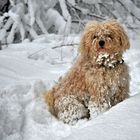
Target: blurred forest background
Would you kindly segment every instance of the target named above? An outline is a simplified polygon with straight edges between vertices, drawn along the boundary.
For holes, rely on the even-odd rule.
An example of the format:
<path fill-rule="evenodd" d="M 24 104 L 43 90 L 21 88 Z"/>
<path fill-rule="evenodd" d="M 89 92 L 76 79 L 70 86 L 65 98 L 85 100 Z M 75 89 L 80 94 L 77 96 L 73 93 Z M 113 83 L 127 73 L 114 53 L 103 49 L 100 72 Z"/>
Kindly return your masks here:
<path fill-rule="evenodd" d="M 28 39 L 31 41 L 35 39 L 39 36 L 43 34 L 51 34 L 49 33 L 64 35 L 66 36 L 70 34 L 78 34 L 82 31 L 86 23 L 90 20 L 94 20 L 103 21 L 109 19 L 116 19 L 120 22 L 125 25 L 127 29 L 137 33 L 140 26 L 140 0 L 84 0 L 0 0 L 0 42 L 3 44 L 8 43 L 8 44 L 17 42 L 21 42 L 26 39 Z"/>

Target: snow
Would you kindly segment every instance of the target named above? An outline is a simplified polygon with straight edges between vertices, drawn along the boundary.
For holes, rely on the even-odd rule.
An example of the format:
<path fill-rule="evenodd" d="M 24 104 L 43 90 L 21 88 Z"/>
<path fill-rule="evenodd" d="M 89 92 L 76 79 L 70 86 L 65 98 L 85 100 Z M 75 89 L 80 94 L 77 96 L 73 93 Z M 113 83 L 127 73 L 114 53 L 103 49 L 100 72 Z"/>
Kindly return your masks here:
<path fill-rule="evenodd" d="M 87 139 L 89 140 L 93 140 L 94 138 L 98 140 L 104 140 L 102 139 L 109 140 L 137 140 L 139 139 L 140 129 L 140 120 L 139 122 L 140 117 L 140 113 L 139 109 L 140 105 L 139 101 L 140 99 L 140 94 L 136 95 L 115 106 L 111 109 L 102 115 L 95 119 L 88 122 L 86 127 L 85 125 L 84 128 L 81 128 L 75 131 L 75 130 L 71 133 L 72 134 L 65 139 L 70 140 L 83 140 Z"/>
<path fill-rule="evenodd" d="M 8 49 L 4 49 L 3 51 L 0 51 L 0 68 L 1 66 L 0 73 L 0 87 L 5 87 L 3 86 L 21 82 L 26 82 L 30 81 L 41 80 L 40 79 L 46 82 L 46 83 L 54 80 L 54 78 L 56 82 L 58 78 L 68 69 L 71 64 L 72 60 L 74 59 L 76 54 L 74 50 L 78 49 L 76 48 L 78 47 L 72 47 L 66 48 L 68 47 L 62 47 L 65 49 L 50 49 L 53 47 L 58 45 L 65 44 L 65 42 L 71 43 L 72 39 L 74 44 L 75 41 L 76 43 L 79 38 L 77 37 L 72 37 L 70 38 L 66 37 L 63 41 L 59 41 L 59 38 L 61 38 L 61 36 L 57 37 L 58 38 L 53 37 L 53 40 L 50 39 L 50 41 L 48 44 L 48 40 L 49 36 L 39 38 L 35 41 L 31 43 L 13 44 L 8 47 Z M 56 40 L 56 42 L 52 41 L 55 40 Z M 61 55 L 62 52 L 62 57 Z"/>
<path fill-rule="evenodd" d="M 33 42 L 28 42 L 27 40 L 20 44 L 12 44 L 0 51 L 0 140 L 69 140 L 84 140 L 86 139 L 90 140 L 94 139 L 101 140 L 105 139 L 106 140 L 136 140 L 140 139 L 140 108 L 140 77 L 139 73 L 140 69 L 140 58 L 139 60 L 140 53 L 139 44 L 140 36 L 135 38 L 131 40 L 131 46 L 133 46 L 124 56 L 124 60 L 129 66 L 131 78 L 130 89 L 130 94 L 132 97 L 113 107 L 108 111 L 94 119 L 88 120 L 81 120 L 73 126 L 65 124 L 57 119 L 49 113 L 46 105 L 43 100 L 42 96 L 44 92 L 52 86 L 58 79 L 61 76 L 69 69 L 73 62 L 77 54 L 77 46 L 59 47 L 55 49 L 52 49 L 53 47 L 73 41 L 74 43 L 78 43 L 79 37 L 70 36 L 65 39 L 62 39 L 61 36 L 42 36 Z"/>

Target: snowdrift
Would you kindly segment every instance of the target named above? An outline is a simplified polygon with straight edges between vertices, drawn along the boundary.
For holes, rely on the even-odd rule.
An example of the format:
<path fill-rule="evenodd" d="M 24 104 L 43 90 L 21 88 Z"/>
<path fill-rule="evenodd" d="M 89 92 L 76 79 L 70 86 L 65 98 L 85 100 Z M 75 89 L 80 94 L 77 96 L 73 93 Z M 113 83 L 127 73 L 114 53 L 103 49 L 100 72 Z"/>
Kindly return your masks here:
<path fill-rule="evenodd" d="M 86 127 L 79 130 L 75 131 L 67 137 L 67 140 L 87 140 L 85 139 L 91 140 L 95 139 L 100 140 L 136 140 L 140 139 L 139 135 L 140 133 L 140 120 L 139 122 L 140 116 L 140 94 L 139 94 L 132 97 L 115 106 L 101 116 L 100 116 L 94 120 L 92 120 L 88 122 Z"/>
<path fill-rule="evenodd" d="M 7 88 L 0 91 L 0 136 L 1 140 L 60 140 L 87 140 L 85 139 L 91 140 L 96 139 L 101 140 L 105 139 L 106 140 L 133 140 L 138 140 L 140 132 L 140 120 L 139 122 L 140 116 L 140 94 L 135 95 L 115 106 L 108 111 L 94 119 L 90 120 L 80 120 L 75 126 L 71 126 L 59 121 L 51 115 L 48 111 L 46 106 L 43 101 L 40 93 L 43 93 L 45 90 L 45 85 L 40 81 L 29 85 L 18 85 Z"/>

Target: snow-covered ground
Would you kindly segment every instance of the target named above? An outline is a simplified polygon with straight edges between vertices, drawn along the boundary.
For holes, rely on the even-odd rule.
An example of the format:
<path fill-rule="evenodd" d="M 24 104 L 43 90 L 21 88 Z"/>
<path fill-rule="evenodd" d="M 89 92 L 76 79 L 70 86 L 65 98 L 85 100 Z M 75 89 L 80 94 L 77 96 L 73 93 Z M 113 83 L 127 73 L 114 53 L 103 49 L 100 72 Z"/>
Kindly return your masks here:
<path fill-rule="evenodd" d="M 67 125 L 59 121 L 55 118 L 48 112 L 47 108 L 42 99 L 42 94 L 45 90 L 49 88 L 56 82 L 58 78 L 66 72 L 71 65 L 77 54 L 77 46 L 72 47 L 70 46 L 64 47 L 60 47 L 56 49 L 52 49 L 52 47 L 58 46 L 67 42 L 71 43 L 71 39 L 74 37 L 68 37 L 64 40 L 60 41 L 60 37 L 42 37 L 29 44 L 28 40 L 23 43 L 19 44 L 14 44 L 0 51 L 0 140 L 69 140 L 91 140 L 95 139 L 100 140 L 140 140 L 140 71 L 140 60 L 139 58 L 140 54 L 139 43 L 140 37 L 136 37 L 135 39 L 131 40 L 131 44 L 132 48 L 124 55 L 125 62 L 129 65 L 130 69 L 131 80 L 130 89 L 130 95 L 133 96 L 119 104 L 115 106 L 108 111 L 101 115 L 95 119 L 91 120 L 81 120 L 74 126 Z M 76 37 L 73 42 L 78 43 L 79 39 L 80 38 Z"/>

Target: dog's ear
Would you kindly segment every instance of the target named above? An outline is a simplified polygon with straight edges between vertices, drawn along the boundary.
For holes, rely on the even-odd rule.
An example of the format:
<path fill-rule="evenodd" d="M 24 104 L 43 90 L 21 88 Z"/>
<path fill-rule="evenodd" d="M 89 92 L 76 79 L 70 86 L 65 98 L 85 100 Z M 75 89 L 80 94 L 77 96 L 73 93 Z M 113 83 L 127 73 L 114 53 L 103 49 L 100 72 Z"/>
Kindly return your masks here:
<path fill-rule="evenodd" d="M 85 51 L 86 47 L 86 32 L 83 32 L 83 34 L 81 36 L 80 42 L 79 53 L 83 54 L 83 53 L 87 51 Z"/>
<path fill-rule="evenodd" d="M 91 21 L 87 23 L 85 27 L 84 31 L 81 37 L 80 44 L 79 52 L 83 54 L 84 52 L 84 54 L 89 53 L 90 49 L 89 51 L 89 47 L 91 47 L 92 41 L 92 37 L 99 24 L 99 22 L 95 21 Z"/>
<path fill-rule="evenodd" d="M 121 27 L 120 34 L 120 46 L 122 46 L 124 50 L 124 51 L 130 48 L 130 44 L 129 39 L 124 29 L 122 28 Z"/>
<path fill-rule="evenodd" d="M 83 56 L 87 56 L 89 54 L 89 50 L 91 45 L 91 33 L 87 31 L 89 31 L 90 30 L 85 30 L 81 37 L 80 44 L 79 51 Z"/>
<path fill-rule="evenodd" d="M 129 39 L 126 32 L 123 27 L 124 26 L 122 26 L 115 20 L 109 20 L 107 23 L 108 25 L 119 38 L 116 39 L 119 39 L 120 44 L 120 48 L 121 46 L 123 50 L 124 51 L 130 48 L 130 44 Z"/>

